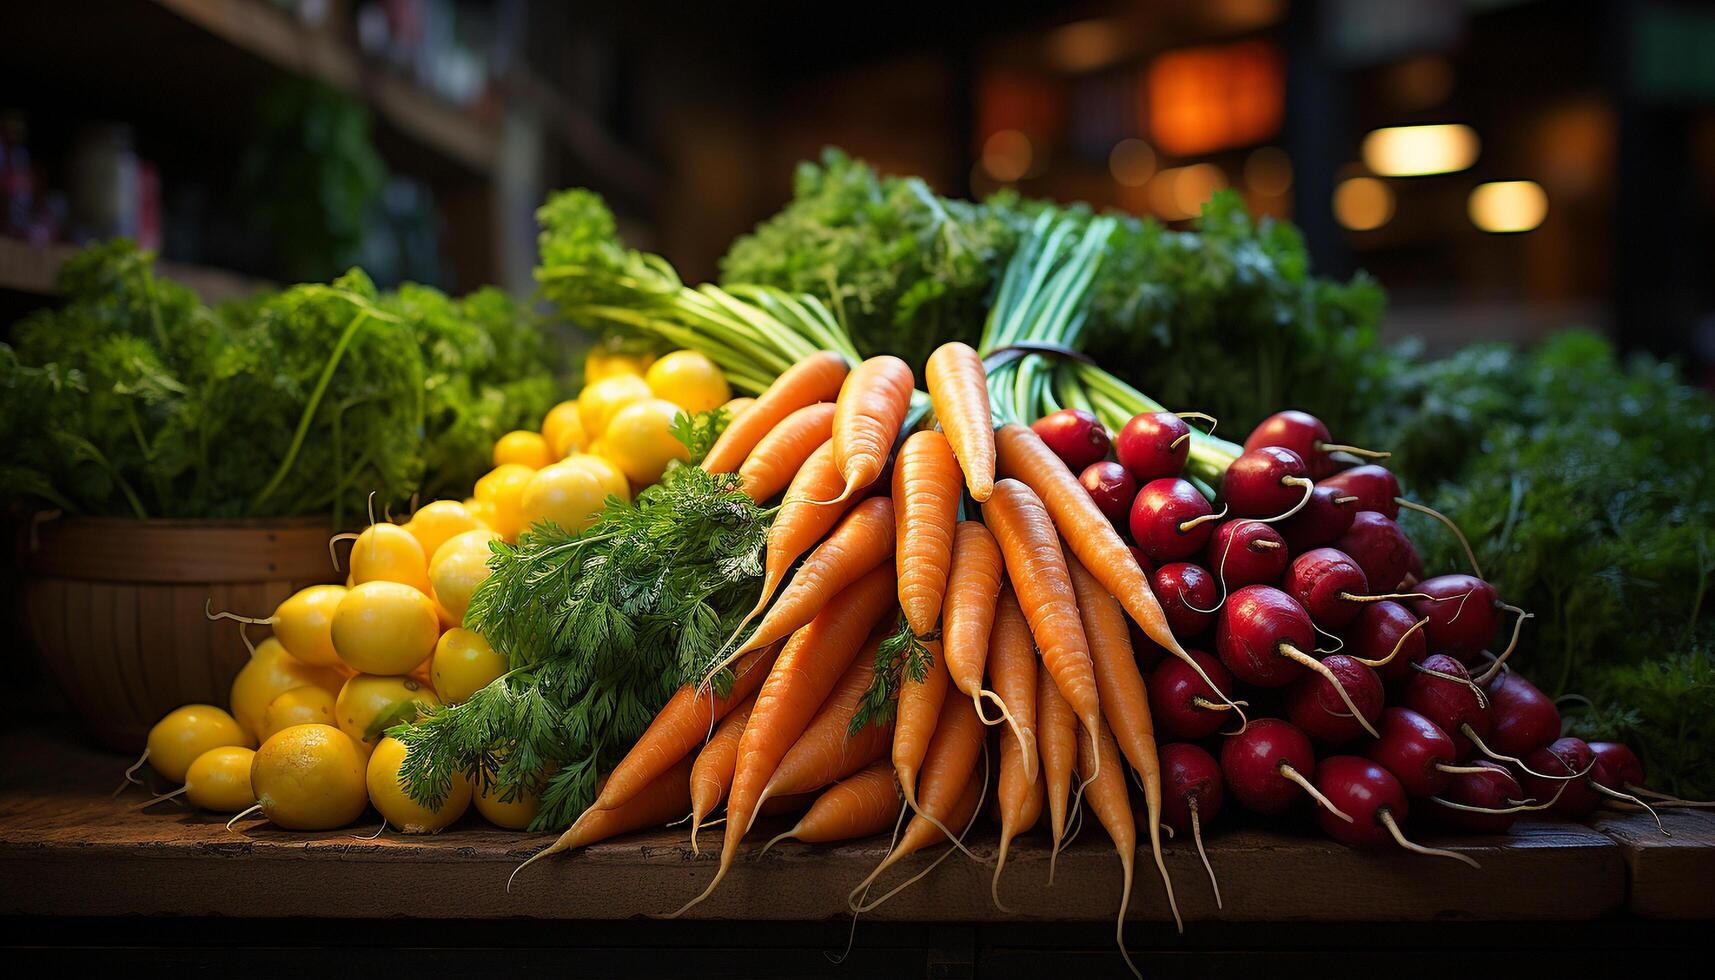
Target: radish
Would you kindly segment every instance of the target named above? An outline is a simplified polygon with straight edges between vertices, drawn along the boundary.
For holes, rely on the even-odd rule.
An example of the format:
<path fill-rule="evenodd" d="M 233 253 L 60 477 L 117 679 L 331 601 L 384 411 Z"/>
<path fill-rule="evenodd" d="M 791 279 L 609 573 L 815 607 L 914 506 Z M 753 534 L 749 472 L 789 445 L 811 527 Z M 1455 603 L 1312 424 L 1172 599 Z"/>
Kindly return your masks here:
<path fill-rule="evenodd" d="M 1350 528 L 1332 545 L 1351 557 L 1364 572 L 1371 587 L 1386 590 L 1397 589 L 1412 567 L 1415 549 L 1399 525 L 1384 515 L 1373 511 L 1360 511 L 1354 515 Z"/>
<path fill-rule="evenodd" d="M 1221 496 L 1235 516 L 1263 519 L 1272 522 L 1286 519 L 1299 511 L 1307 502 L 1315 484 L 1307 478 L 1305 461 L 1292 450 L 1276 447 L 1265 447 L 1245 452 L 1230 464 L 1221 480 Z"/>
<path fill-rule="evenodd" d="M 1464 574 L 1448 574 L 1423 580 L 1414 586 L 1416 594 L 1408 601 L 1417 615 L 1428 620 L 1424 627 L 1429 648 L 1454 656 L 1465 664 L 1473 663 L 1491 642 L 1499 626 L 1498 609 L 1518 615 L 1510 643 L 1477 680 L 1486 684 L 1498 671 L 1516 647 L 1523 621 L 1534 615 L 1500 601 L 1492 585 L 1478 577 Z"/>
<path fill-rule="evenodd" d="M 1169 412 L 1146 412 L 1132 417 L 1120 431 L 1114 442 L 1115 454 L 1120 464 L 1140 483 L 1181 475 L 1190 449 L 1191 428 L 1181 417 Z"/>
<path fill-rule="evenodd" d="M 1580 739 L 1565 736 L 1527 755 L 1521 765 L 1524 771 L 1521 780 L 1527 792 L 1537 799 L 1553 796 L 1556 800 L 1549 808 L 1552 813 L 1572 819 L 1580 819 L 1594 812 L 1604 796 L 1639 806 L 1649 812 L 1664 835 L 1668 835 L 1654 809 L 1638 797 L 1617 788 L 1618 782 L 1589 744 Z"/>
<path fill-rule="evenodd" d="M 1504 765 L 1487 760 L 1475 760 L 1470 767 L 1472 771 L 1453 774 L 1444 790 L 1432 798 L 1431 817 L 1440 825 L 1468 832 L 1497 834 L 1506 832 L 1517 819 L 1518 814 L 1546 809 L 1550 803 L 1530 804 L 1523 802 L 1524 791 L 1515 777 Z"/>
<path fill-rule="evenodd" d="M 1486 762 L 1471 766 L 1456 766 L 1457 749 L 1452 738 L 1425 716 L 1408 708 L 1390 706 L 1381 716 L 1381 736 L 1367 747 L 1366 754 L 1370 760 L 1382 766 L 1398 779 L 1408 795 L 1417 798 L 1427 798 L 1443 793 L 1455 775 L 1477 775 L 1486 770 L 1479 770 L 1477 765 L 1492 765 Z"/>
<path fill-rule="evenodd" d="M 1271 415 L 1256 426 L 1245 441 L 1243 447 L 1246 451 L 1264 447 L 1280 447 L 1292 450 L 1305 459 L 1313 477 L 1320 479 L 1336 472 L 1342 467 L 1330 454 L 1337 452 L 1373 458 L 1388 458 L 1391 453 L 1374 451 L 1332 442 L 1327 426 L 1317 417 L 1298 410 L 1286 410 Z"/>
<path fill-rule="evenodd" d="M 1162 821 L 1178 833 L 1190 832 L 1209 877 L 1218 909 L 1223 907 L 1217 880 L 1204 847 L 1201 832 L 1202 821 L 1216 819 L 1221 808 L 1224 795 L 1221 770 L 1213 757 L 1201 747 L 1185 743 L 1173 743 L 1161 747 L 1159 755 L 1162 772 Z"/>
<path fill-rule="evenodd" d="M 1457 660 L 1445 654 L 1434 654 L 1415 667 L 1417 672 L 1406 685 L 1402 703 L 1427 718 L 1453 739 L 1456 749 L 1456 759 L 1463 762 L 1475 747 L 1481 745 L 1492 729 L 1486 695 L 1471 681 L 1463 665 Z"/>
<path fill-rule="evenodd" d="M 1106 460 L 1099 460 L 1084 468 L 1079 477 L 1079 482 L 1089 494 L 1103 514 L 1117 527 L 1123 525 L 1138 489 L 1138 483 L 1126 469 L 1118 463 Z"/>
<path fill-rule="evenodd" d="M 1446 526 L 1459 541 L 1475 574 L 1481 576 L 1481 570 L 1468 540 L 1454 521 L 1437 510 L 1403 497 L 1397 478 L 1385 468 L 1374 464 L 1364 464 L 1319 480 L 1318 486 L 1331 488 L 1345 494 L 1356 496 L 1359 509 L 1377 512 L 1390 519 L 1397 521 L 1400 507 L 1411 509 L 1431 517 Z"/>
<path fill-rule="evenodd" d="M 1326 629 L 1340 629 L 1354 621 L 1367 603 L 1409 597 L 1398 593 L 1371 595 L 1369 582 L 1362 568 L 1346 553 L 1330 546 L 1306 551 L 1292 560 L 1282 581 L 1282 589 L 1304 607 L 1314 621 Z"/>
<path fill-rule="evenodd" d="M 1288 719 L 1313 738 L 1326 745 L 1337 746 L 1350 742 L 1368 730 L 1374 733 L 1373 723 L 1381 716 L 1384 703 L 1383 686 L 1375 671 L 1349 656 L 1334 653 L 1320 662 L 1335 679 L 1332 683 L 1321 673 L 1305 674 L 1286 689 L 1285 703 Z"/>
<path fill-rule="evenodd" d="M 1215 733 L 1229 719 L 1227 713 L 1237 710 L 1228 701 L 1234 686 L 1229 672 L 1215 657 L 1201 650 L 1191 649 L 1186 652 L 1203 673 L 1175 656 L 1162 660 L 1150 675 L 1147 689 L 1151 718 L 1162 733 L 1175 738 L 1190 740 L 1205 738 Z M 1217 686 L 1212 688 L 1204 675 Z"/>
<path fill-rule="evenodd" d="M 1423 659 L 1428 654 L 1423 629 L 1424 621 L 1416 618 L 1400 603 L 1388 599 L 1364 605 L 1358 616 L 1341 634 L 1347 654 L 1377 670 L 1386 687 L 1400 689 L 1411 675 L 1410 665 Z"/>
<path fill-rule="evenodd" d="M 1331 838 L 1353 847 L 1372 847 L 1385 844 L 1390 838 L 1405 849 L 1428 855 L 1447 857 L 1478 867 L 1469 856 L 1448 850 L 1426 847 L 1407 840 L 1399 826 L 1409 814 L 1408 798 L 1400 782 L 1384 768 L 1367 759 L 1354 756 L 1333 756 L 1322 761 L 1315 770 L 1314 784 L 1333 803 L 1352 816 L 1350 821 L 1337 820 L 1322 811 L 1317 814 L 1318 824 Z"/>
<path fill-rule="evenodd" d="M 1250 585 L 1233 592 L 1221 610 L 1216 620 L 1216 644 L 1218 656 L 1238 680 L 1261 687 L 1281 687 L 1300 677 L 1303 669 L 1314 671 L 1326 679 L 1364 729 L 1374 736 L 1375 730 L 1330 668 L 1304 651 L 1314 648 L 1314 628 L 1307 612 L 1287 594 L 1269 586 Z"/>
<path fill-rule="evenodd" d="M 1213 570 L 1226 590 L 1253 584 L 1265 584 L 1277 582 L 1286 568 L 1289 557 L 1286 543 L 1280 532 L 1268 524 L 1249 519 L 1228 520 L 1215 528 L 1204 554 L 1204 566 Z"/>
<path fill-rule="evenodd" d="M 1525 756 L 1551 743 L 1561 735 L 1561 717 L 1553 701 L 1522 676 L 1503 669 L 1485 688 L 1490 702 L 1491 732 L 1488 741 L 1497 751 L 1516 756 Z"/>
<path fill-rule="evenodd" d="M 1134 540 L 1149 558 L 1158 563 L 1188 559 L 1204 548 L 1219 517 L 1213 513 L 1210 503 L 1190 482 L 1179 478 L 1163 478 L 1146 483 L 1136 495 L 1131 507 L 1129 525 Z"/>
<path fill-rule="evenodd" d="M 1151 587 L 1176 638 L 1187 639 L 1202 634 L 1214 619 L 1214 610 L 1220 598 L 1216 580 L 1202 567 L 1187 562 L 1176 562 L 1163 565 L 1151 576 Z"/>
<path fill-rule="evenodd" d="M 1056 455 L 1074 472 L 1080 472 L 1090 464 L 1107 457 L 1112 440 L 1093 412 L 1078 408 L 1064 408 L 1042 417 L 1032 424 L 1031 428 Z"/>
<path fill-rule="evenodd" d="M 1319 791 L 1305 774 L 1315 771 L 1315 757 L 1308 736 L 1286 721 L 1270 718 L 1254 720 L 1242 730 L 1225 738 L 1221 746 L 1220 768 L 1226 780 L 1226 788 L 1244 808 L 1259 814 L 1278 814 L 1293 806 L 1302 791 L 1341 820 L 1351 819 Z"/>
<path fill-rule="evenodd" d="M 1626 790 L 1640 797 L 1648 797 L 1654 806 L 1673 806 L 1699 808 L 1715 807 L 1715 802 L 1686 800 L 1651 790 L 1643 786 L 1644 774 L 1641 762 L 1633 751 L 1622 742 L 1588 742 L 1591 750 L 1602 763 L 1610 779 L 1609 788 Z"/>
<path fill-rule="evenodd" d="M 1279 523 L 1280 532 L 1294 553 L 1334 543 L 1348 530 L 1359 510 L 1359 498 L 1337 489 L 1318 485 L 1313 489 L 1303 508 L 1297 513 Z"/>

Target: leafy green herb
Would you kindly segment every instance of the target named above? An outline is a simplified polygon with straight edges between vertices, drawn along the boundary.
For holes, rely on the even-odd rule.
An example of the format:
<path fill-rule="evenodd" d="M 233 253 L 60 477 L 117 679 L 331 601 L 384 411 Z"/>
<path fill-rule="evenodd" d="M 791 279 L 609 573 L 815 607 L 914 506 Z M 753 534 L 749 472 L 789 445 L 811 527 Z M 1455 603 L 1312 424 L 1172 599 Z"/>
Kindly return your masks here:
<path fill-rule="evenodd" d="M 688 465 L 697 465 L 701 463 L 730 423 L 732 414 L 726 407 L 721 406 L 708 411 L 691 415 L 681 412 L 676 415 L 671 428 L 672 434 L 686 446 L 689 454 Z"/>
<path fill-rule="evenodd" d="M 849 726 L 849 734 L 855 735 L 868 724 L 885 724 L 894 718 L 897 707 L 897 699 L 903 678 L 908 676 L 914 683 L 924 681 L 927 669 L 933 664 L 934 653 L 925 644 L 939 637 L 939 630 L 925 637 L 914 636 L 901 612 L 896 628 L 878 644 L 875 655 L 875 668 L 871 686 L 865 693 Z"/>

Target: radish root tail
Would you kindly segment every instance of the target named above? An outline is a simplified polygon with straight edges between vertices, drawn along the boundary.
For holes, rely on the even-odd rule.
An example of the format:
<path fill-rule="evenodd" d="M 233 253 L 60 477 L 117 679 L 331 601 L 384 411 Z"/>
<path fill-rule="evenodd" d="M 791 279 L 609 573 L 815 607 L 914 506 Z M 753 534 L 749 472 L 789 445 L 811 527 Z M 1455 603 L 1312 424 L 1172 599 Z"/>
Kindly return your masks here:
<path fill-rule="evenodd" d="M 144 780 L 137 778 L 135 774 L 147 761 L 149 757 L 149 752 L 146 748 L 138 759 L 124 771 L 122 781 L 111 795 L 115 798 L 120 795 L 131 785 L 145 786 Z"/>
<path fill-rule="evenodd" d="M 1299 786 L 1321 806 L 1337 817 L 1348 823 L 1354 823 L 1353 818 L 1340 809 L 1319 790 L 1301 773 L 1291 765 L 1283 762 L 1278 770 L 1283 777 Z"/>
<path fill-rule="evenodd" d="M 1205 848 L 1201 832 L 1199 808 L 1196 796 L 1191 794 L 1187 799 L 1191 818 L 1194 843 L 1211 885 L 1212 891 L 1218 910 L 1224 908 L 1217 877 L 1214 872 Z"/>
<path fill-rule="evenodd" d="M 1378 668 L 1386 666 L 1396 659 L 1408 638 L 1425 627 L 1428 621 L 1428 617 L 1424 617 L 1415 622 L 1408 630 L 1403 633 L 1387 656 L 1379 659 L 1369 659 L 1354 657 L 1357 662 L 1372 668 Z"/>
<path fill-rule="evenodd" d="M 1513 631 L 1508 645 L 1483 673 L 1472 679 L 1475 684 L 1486 685 L 1502 670 L 1504 665 L 1516 649 L 1521 635 L 1523 623 L 1527 620 L 1535 618 L 1535 614 L 1527 612 L 1521 608 L 1510 604 L 1502 603 L 1498 607 L 1516 615 Z"/>
<path fill-rule="evenodd" d="M 1479 863 L 1467 855 L 1450 850 L 1424 846 L 1411 841 L 1403 835 L 1390 810 L 1384 807 L 1378 811 L 1378 817 L 1401 848 L 1424 855 L 1450 858 L 1461 862 L 1475 869 L 1480 869 Z"/>
<path fill-rule="evenodd" d="M 236 814 L 229 820 L 225 826 L 226 831 L 231 832 L 234 825 L 239 821 L 263 809 L 262 805 L 258 803 Z"/>
<path fill-rule="evenodd" d="M 1379 733 L 1369 719 L 1360 712 L 1342 683 L 1329 667 L 1320 661 L 1287 643 L 1282 643 L 1279 650 L 1282 654 L 1318 674 L 1331 685 L 1352 715 L 1372 738 L 1381 738 Z"/>
<path fill-rule="evenodd" d="M 167 793 L 161 794 L 141 803 L 135 805 L 134 809 L 141 810 L 146 809 L 162 802 L 179 797 L 188 790 L 188 785 L 177 788 Z"/>
<path fill-rule="evenodd" d="M 1318 442 L 1314 443 L 1314 448 L 1319 451 L 1330 453 L 1338 452 L 1369 459 L 1386 459 L 1391 457 L 1391 451 L 1377 451 L 1345 444 Z"/>
<path fill-rule="evenodd" d="M 1652 806 L 1633 794 L 1612 789 L 1602 785 L 1594 780 L 1590 780 L 1588 785 L 1599 793 L 1615 799 L 1630 803 L 1641 807 L 1650 814 L 1656 824 L 1658 829 L 1664 836 L 1673 837 L 1672 833 L 1667 831 L 1661 820 L 1659 813 Z"/>
<path fill-rule="evenodd" d="M 1439 511 L 1422 504 L 1397 496 L 1394 501 L 1401 506 L 1427 515 L 1442 523 L 1450 529 L 1459 542 L 1466 555 L 1475 576 L 1480 579 L 1485 577 L 1482 572 L 1473 549 L 1464 533 L 1454 521 Z"/>

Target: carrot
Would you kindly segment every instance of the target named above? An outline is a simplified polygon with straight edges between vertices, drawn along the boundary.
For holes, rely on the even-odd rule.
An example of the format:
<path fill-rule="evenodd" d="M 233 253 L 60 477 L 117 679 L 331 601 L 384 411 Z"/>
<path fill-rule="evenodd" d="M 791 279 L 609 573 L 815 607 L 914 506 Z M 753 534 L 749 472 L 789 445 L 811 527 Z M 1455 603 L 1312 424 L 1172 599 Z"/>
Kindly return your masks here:
<path fill-rule="evenodd" d="M 916 789 L 918 772 L 923 763 L 945 699 L 949 681 L 941 641 L 929 640 L 924 644 L 928 654 L 924 680 L 913 680 L 909 671 L 902 671 L 895 712 L 895 723 L 891 751 L 891 759 L 904 799 L 911 810 L 917 810 Z"/>
<path fill-rule="evenodd" d="M 846 508 L 832 505 L 823 502 L 829 495 L 837 494 L 844 483 L 833 463 L 831 440 L 814 451 L 792 480 L 769 528 L 763 581 L 757 603 L 740 622 L 733 633 L 734 638 L 741 634 L 744 627 L 767 606 L 793 563 L 820 540 L 839 520 Z M 715 672 L 711 670 L 703 680 L 704 685 Z"/>
<path fill-rule="evenodd" d="M 729 790 L 735 769 L 739 743 L 755 704 L 756 696 L 752 694 L 723 719 L 712 736 L 697 754 L 689 775 L 689 789 L 691 804 L 691 819 L 690 836 L 693 853 L 699 853 L 698 834 L 702 821 L 718 807 Z"/>
<path fill-rule="evenodd" d="M 996 431 L 999 472 L 1027 484 L 1041 500 L 1076 557 L 1120 603 L 1150 639 L 1190 666 L 1213 690 L 1220 690 L 1176 639 L 1144 573 L 1122 539 L 1066 465 L 1027 427 L 1010 423 Z"/>
<path fill-rule="evenodd" d="M 1000 596 L 995 625 L 992 633 L 988 667 L 995 694 L 1010 706 L 1017 737 L 1001 739 L 998 792 L 1001 831 L 995 871 L 991 883 L 991 894 L 997 906 L 1005 909 L 998 896 L 998 885 L 1011 840 L 1039 820 L 1043 798 L 1042 780 L 1038 779 L 1038 750 L 1036 742 L 1037 679 L 1036 658 L 1026 623 L 1010 586 L 1005 586 Z"/>
<path fill-rule="evenodd" d="M 1146 804 L 1151 848 L 1171 906 L 1178 918 L 1176 902 L 1161 850 L 1160 832 L 1162 796 L 1160 763 L 1144 679 L 1137 665 L 1124 612 L 1118 603 L 1076 559 L 1068 556 L 1067 564 L 1091 649 L 1102 713 L 1123 754 L 1137 774 Z"/>
<path fill-rule="evenodd" d="M 712 690 L 697 691 L 696 684 L 686 684 L 668 701 L 630 751 L 612 771 L 591 809 L 611 809 L 623 804 L 676 762 L 690 754 L 707 738 L 710 726 L 719 721 L 759 688 L 778 653 L 777 646 L 752 653 L 735 666 L 733 686 L 725 697 L 717 697 Z"/>
<path fill-rule="evenodd" d="M 986 374 L 981 358 L 973 348 L 961 342 L 948 342 L 932 353 L 925 366 L 926 380 L 934 412 L 964 472 L 971 497 L 980 503 L 986 501 L 992 492 L 995 476 L 996 451 Z"/>
<path fill-rule="evenodd" d="M 702 893 L 675 912 L 675 916 L 708 897 L 730 869 L 738 848 L 754 817 L 757 799 L 783 758 L 802 733 L 876 625 L 895 603 L 895 587 L 892 567 L 879 566 L 835 597 L 812 621 L 789 639 L 763 684 L 739 742 L 737 762 L 729 796 L 724 842 L 717 874 Z"/>
<path fill-rule="evenodd" d="M 881 638 L 873 635 L 852 662 L 797 741 L 782 759 L 759 797 L 759 803 L 781 795 L 802 793 L 818 790 L 876 761 L 885 752 L 892 738 L 892 723 L 866 725 L 855 735 L 849 735 L 848 730 L 874 678 L 875 652 Z"/>
<path fill-rule="evenodd" d="M 985 729 L 973 703 L 960 698 L 949 698 L 943 705 L 923 761 L 916 803 L 912 808 L 919 817 L 946 830 L 945 823 L 970 773 L 975 767 L 985 741 Z"/>
<path fill-rule="evenodd" d="M 988 529 L 977 521 L 962 521 L 956 526 L 946 599 L 942 615 L 943 641 L 950 679 L 955 688 L 977 703 L 984 694 L 982 684 L 1003 570 L 1002 557 L 998 544 Z"/>
<path fill-rule="evenodd" d="M 1128 967 L 1141 979 L 1141 975 L 1125 947 L 1123 928 L 1133 883 L 1136 842 L 1136 826 L 1123 773 L 1119 766 L 1100 767 L 1100 760 L 1104 755 L 1111 759 L 1118 751 L 1106 722 L 1102 720 L 1096 736 L 1100 741 L 1093 743 L 1089 733 L 1080 732 L 1078 736 L 1078 765 L 1088 787 L 1085 796 L 1091 808 L 1112 839 L 1122 865 L 1122 894 L 1116 926 L 1116 941 Z"/>
<path fill-rule="evenodd" d="M 987 788 L 987 770 L 983 769 L 970 772 L 955 800 L 951 802 L 945 814 L 945 821 L 930 822 L 920 813 L 912 819 L 906 830 L 875 870 L 848 895 L 848 902 L 854 914 L 871 911 L 929 873 L 956 850 L 963 850 L 969 854 L 962 841 L 973 825 Z M 857 903 L 852 900 L 861 893 L 867 894 L 867 889 L 881 873 L 907 856 L 937 843 L 943 839 L 951 840 L 953 846 L 922 871 L 889 891 L 873 902 Z M 958 837 L 954 837 L 945 830 L 947 826 L 963 827 Z"/>
<path fill-rule="evenodd" d="M 898 522 L 895 554 L 899 580 L 898 591 L 900 604 L 913 635 L 921 638 L 933 632 L 947 588 L 960 495 L 960 471 L 945 437 L 934 431 L 919 431 L 908 437 L 899 452 L 893 474 L 892 495 Z"/>
<path fill-rule="evenodd" d="M 731 421 L 704 459 L 701 467 L 708 473 L 726 473 L 737 469 L 765 436 L 796 410 L 820 402 L 833 400 L 840 392 L 848 373 L 848 366 L 844 357 L 831 351 L 822 351 L 804 358 L 785 371 L 742 413 Z"/>
<path fill-rule="evenodd" d="M 623 804 L 611 809 L 586 811 L 553 843 L 519 865 L 507 883 L 531 863 L 554 854 L 591 844 L 619 834 L 662 825 L 683 813 L 690 802 L 688 781 L 691 765 L 690 758 L 683 758 L 673 767 L 657 776 L 640 792 L 633 795 Z"/>
<path fill-rule="evenodd" d="M 1060 542 L 1045 506 L 1029 487 L 1014 479 L 999 479 L 990 500 L 982 504 L 984 517 L 998 542 L 1009 575 L 1047 672 L 1086 730 L 1094 734 L 1098 728 L 1100 705 L 1090 652 Z"/>
<path fill-rule="evenodd" d="M 830 439 L 835 406 L 830 402 L 821 402 L 795 410 L 763 437 L 738 469 L 744 492 L 759 503 L 783 491 L 811 454 L 822 444 Z"/>
<path fill-rule="evenodd" d="M 908 410 L 915 379 L 909 365 L 893 355 L 880 355 L 867 359 L 852 369 L 842 385 L 836 405 L 832 439 L 834 461 L 845 482 L 843 490 L 831 502 L 844 501 L 857 491 L 873 483 L 881 474 Z"/>
<path fill-rule="evenodd" d="M 1038 718 L 1037 735 L 1043 780 L 1047 799 L 1054 856 L 1056 857 L 1064 839 L 1076 752 L 1077 719 L 1048 670 L 1038 672 L 1037 705 Z M 1050 880 L 1052 884 L 1053 866 L 1051 861 Z"/>
<path fill-rule="evenodd" d="M 891 767 L 886 762 L 878 761 L 826 789 L 815 801 L 792 828 L 765 844 L 764 851 L 783 839 L 793 838 L 806 843 L 822 843 L 853 839 L 879 833 L 893 825 L 900 806 L 899 794 Z"/>

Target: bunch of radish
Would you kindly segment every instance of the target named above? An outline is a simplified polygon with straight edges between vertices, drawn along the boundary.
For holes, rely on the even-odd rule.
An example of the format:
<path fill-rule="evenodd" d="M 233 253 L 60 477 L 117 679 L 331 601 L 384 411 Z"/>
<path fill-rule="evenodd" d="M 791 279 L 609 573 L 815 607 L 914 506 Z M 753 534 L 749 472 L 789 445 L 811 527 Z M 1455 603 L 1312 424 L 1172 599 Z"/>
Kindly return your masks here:
<path fill-rule="evenodd" d="M 1202 854 L 1202 830 L 1226 805 L 1261 815 L 1310 814 L 1328 836 L 1352 846 L 1394 845 L 1474 864 L 1465 854 L 1414 844 L 1403 829 L 1414 817 L 1449 830 L 1504 833 L 1520 814 L 1538 810 L 1578 819 L 1608 799 L 1633 808 L 1684 802 L 1643 790 L 1641 765 L 1626 746 L 1563 738 L 1556 704 L 1507 665 L 1528 613 L 1506 603 L 1482 577 L 1469 545 L 1450 520 L 1404 497 L 1382 454 L 1333 442 L 1324 423 L 1301 411 L 1280 412 L 1257 426 L 1217 487 L 1201 486 L 1185 474 L 1191 429 L 1183 417 L 1165 412 L 1139 413 L 1111 438 L 1092 414 L 1070 408 L 1038 420 L 1035 431 L 1074 471 L 1101 511 L 1129 541 L 1192 665 L 1139 643 L 1163 763 L 1164 822 L 1176 832 L 1192 834 Z M 1473 571 L 1426 577 L 1419 553 L 1396 520 L 1402 507 L 1427 513 L 1444 522 L 1465 548 Z"/>

